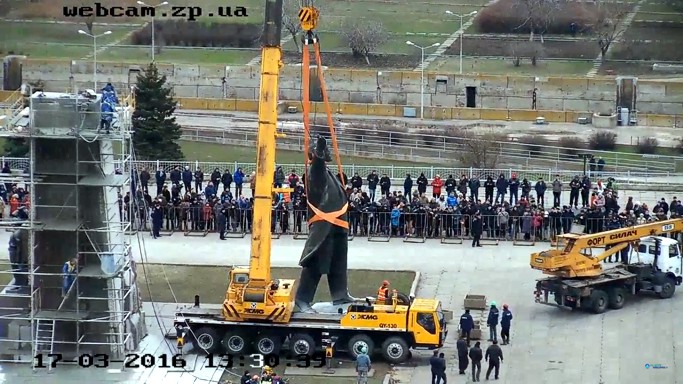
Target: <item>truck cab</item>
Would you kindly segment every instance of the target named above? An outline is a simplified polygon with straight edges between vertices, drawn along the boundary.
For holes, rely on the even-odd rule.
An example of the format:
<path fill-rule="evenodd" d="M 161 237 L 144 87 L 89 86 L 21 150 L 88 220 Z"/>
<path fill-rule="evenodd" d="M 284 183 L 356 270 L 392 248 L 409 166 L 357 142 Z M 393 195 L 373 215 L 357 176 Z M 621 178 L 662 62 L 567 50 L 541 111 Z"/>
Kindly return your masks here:
<path fill-rule="evenodd" d="M 445 316 L 440 301 L 425 299 L 415 299 L 410 307 L 408 329 L 412 331 L 415 343 L 414 349 L 434 349 L 444 345 L 447 334 L 447 329 Z"/>
<path fill-rule="evenodd" d="M 656 266 L 658 270 L 675 279 L 678 286 L 683 282 L 683 257 L 681 253 L 679 241 L 667 237 L 655 236 L 649 236 L 641 239 L 638 245 L 637 251 L 631 257 L 631 263 L 638 263 L 651 264 Z"/>

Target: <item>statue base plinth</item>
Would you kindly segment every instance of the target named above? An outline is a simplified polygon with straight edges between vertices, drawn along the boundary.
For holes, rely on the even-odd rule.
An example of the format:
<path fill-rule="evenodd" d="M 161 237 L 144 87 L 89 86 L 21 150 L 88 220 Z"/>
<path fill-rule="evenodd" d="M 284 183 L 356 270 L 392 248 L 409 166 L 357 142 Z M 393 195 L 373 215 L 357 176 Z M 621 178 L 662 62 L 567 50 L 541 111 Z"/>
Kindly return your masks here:
<path fill-rule="evenodd" d="M 316 303 L 311 306 L 317 313 L 326 314 L 346 314 L 347 310 L 350 305 L 361 305 L 365 304 L 365 301 L 355 301 L 357 302 L 350 303 L 338 304 L 334 304 L 331 302 L 324 302 Z"/>

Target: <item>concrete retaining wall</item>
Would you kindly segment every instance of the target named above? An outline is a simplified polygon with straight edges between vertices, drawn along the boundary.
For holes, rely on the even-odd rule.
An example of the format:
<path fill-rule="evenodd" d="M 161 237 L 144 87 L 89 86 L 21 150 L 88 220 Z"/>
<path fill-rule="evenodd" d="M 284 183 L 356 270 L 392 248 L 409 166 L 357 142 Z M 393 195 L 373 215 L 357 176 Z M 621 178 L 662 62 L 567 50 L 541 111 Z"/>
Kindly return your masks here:
<path fill-rule="evenodd" d="M 614 78 L 519 77 L 484 75 L 457 75 L 445 73 L 429 72 L 426 76 L 425 101 L 429 114 L 437 118 L 476 118 L 479 109 L 497 111 L 494 116 L 505 117 L 501 111 L 518 111 L 531 109 L 533 89 L 537 90 L 537 109 L 545 111 L 603 113 L 613 111 L 616 103 L 617 83 Z M 396 106 L 420 107 L 420 72 L 330 69 L 325 72 L 330 101 L 344 105 L 359 105 L 358 114 L 396 115 Z M 259 68 L 245 66 L 185 65 L 158 64 L 159 71 L 167 76 L 176 96 L 182 98 L 230 99 L 255 100 L 258 94 Z M 42 80 L 48 90 L 60 91 L 75 86 L 81 88 L 92 87 L 92 61 L 77 61 L 26 60 L 23 67 L 24 78 L 29 81 Z M 671 127 L 676 121 L 675 115 L 683 115 L 683 82 L 669 82 L 639 79 L 637 83 L 637 107 L 639 115 L 670 116 Z M 140 70 L 141 66 L 122 63 L 98 63 L 98 83 L 112 82 L 120 88 L 128 88 L 136 75 L 130 71 Z M 282 71 L 279 94 L 280 100 L 301 100 L 301 72 L 298 66 L 285 66 Z M 476 108 L 466 108 L 466 87 L 476 87 Z M 453 108 L 463 111 L 456 116 L 446 111 Z M 665 122 L 657 116 L 644 122 Z M 360 105 L 374 105 L 365 108 Z M 536 112 L 527 112 L 535 116 Z"/>

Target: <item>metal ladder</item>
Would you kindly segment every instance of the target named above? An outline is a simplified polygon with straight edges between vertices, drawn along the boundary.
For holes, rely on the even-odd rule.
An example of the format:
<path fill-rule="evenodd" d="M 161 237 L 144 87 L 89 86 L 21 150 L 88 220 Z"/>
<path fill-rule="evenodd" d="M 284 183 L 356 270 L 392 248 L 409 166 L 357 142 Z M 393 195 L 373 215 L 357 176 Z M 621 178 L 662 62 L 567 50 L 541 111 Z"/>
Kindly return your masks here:
<path fill-rule="evenodd" d="M 38 360 L 42 361 L 47 366 L 49 372 L 52 370 L 52 355 L 54 352 L 54 346 L 55 328 L 56 320 L 37 320 L 36 327 L 36 335 L 34 343 L 34 350 L 33 369 L 36 370 L 36 364 Z M 42 355 L 40 359 L 36 358 L 38 355 Z"/>

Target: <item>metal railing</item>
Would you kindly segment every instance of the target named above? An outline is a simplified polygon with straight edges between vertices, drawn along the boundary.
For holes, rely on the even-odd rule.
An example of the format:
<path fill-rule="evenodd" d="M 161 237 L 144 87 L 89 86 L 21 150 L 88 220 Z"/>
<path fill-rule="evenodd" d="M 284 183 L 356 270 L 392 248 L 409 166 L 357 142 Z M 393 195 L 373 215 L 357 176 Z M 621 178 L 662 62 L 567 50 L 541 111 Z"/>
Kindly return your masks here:
<path fill-rule="evenodd" d="M 470 152 L 473 146 L 487 145 L 480 139 L 440 135 L 428 132 L 399 132 L 376 129 L 371 127 L 355 128 L 342 125 L 338 132 L 339 149 L 344 155 L 426 163 L 471 165 L 461 162 L 464 153 Z M 605 170 L 613 172 L 673 173 L 683 169 L 683 157 L 659 155 L 649 155 L 591 150 L 587 148 L 565 148 L 554 146 L 521 143 L 518 141 L 488 142 L 494 150 L 489 150 L 490 158 L 497 156 L 497 165 L 515 164 L 514 168 L 546 168 L 579 171 L 583 170 L 583 160 L 576 155 L 580 152 L 587 152 L 606 161 Z M 183 139 L 193 141 L 248 146 L 255 145 L 257 138 L 256 123 L 245 121 L 231 121 L 225 129 L 212 126 L 183 126 Z M 304 143 L 303 129 L 290 122 L 284 122 L 279 125 L 286 136 L 277 142 L 280 149 L 302 150 Z M 325 128 L 318 127 L 319 133 L 325 135 Z M 457 127 L 469 128 L 480 123 Z M 466 161 L 471 161 L 471 156 L 466 156 Z"/>
<path fill-rule="evenodd" d="M 431 181 L 437 174 L 445 179 L 449 174 L 457 178 L 463 175 L 472 178 L 484 179 L 488 176 L 496 177 L 501 174 L 508 178 L 515 174 L 519 180 L 526 178 L 532 183 L 542 177 L 549 185 L 556 175 L 566 184 L 582 172 L 539 167 L 526 169 L 521 167 L 493 168 L 456 167 L 440 166 L 405 166 L 383 165 L 366 165 L 344 164 L 344 171 L 349 178 L 356 172 L 364 178 L 374 170 L 380 175 L 385 174 L 396 183 L 402 182 L 406 174 L 410 174 L 414 180 L 422 173 Z M 256 170 L 256 164 L 248 162 L 204 162 L 188 160 L 171 161 L 161 160 L 141 161 L 129 161 L 140 172 L 144 167 L 153 175 L 150 184 L 154 184 L 154 171 L 160 167 L 169 172 L 177 166 L 181 170 L 188 166 L 190 170 L 202 169 L 205 173 L 205 184 L 209 179 L 209 175 L 214 169 L 234 171 L 240 167 L 247 176 Z M 640 185 L 645 184 L 676 185 L 683 184 L 683 176 L 676 175 L 668 172 L 640 172 L 636 171 L 618 172 L 594 172 L 590 175 L 595 179 L 599 178 L 605 180 L 610 177 L 614 178 L 619 185 Z M 29 158 L 1 157 L 0 161 L 8 163 L 12 170 L 22 170 L 28 168 Z M 295 164 L 280 164 L 287 174 L 293 170 L 300 175 L 305 171 L 302 163 Z"/>

